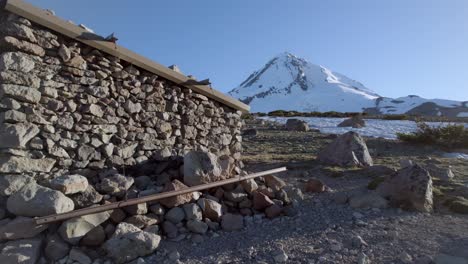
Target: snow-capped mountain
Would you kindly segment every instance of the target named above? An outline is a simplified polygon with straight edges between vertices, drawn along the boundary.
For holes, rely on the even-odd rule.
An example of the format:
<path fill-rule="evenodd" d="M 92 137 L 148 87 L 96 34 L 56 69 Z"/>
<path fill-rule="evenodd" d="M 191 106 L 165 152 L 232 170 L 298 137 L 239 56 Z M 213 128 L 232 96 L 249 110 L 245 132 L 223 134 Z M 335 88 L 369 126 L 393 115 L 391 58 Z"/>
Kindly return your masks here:
<path fill-rule="evenodd" d="M 285 52 L 273 58 L 261 69 L 253 73 L 238 87 L 229 92 L 230 95 L 250 105 L 252 112 L 268 112 L 276 110 L 293 110 L 305 112 L 317 111 L 322 112 L 332 111 L 343 112 L 360 112 L 364 111 L 373 113 L 394 114 L 413 113 L 417 114 L 454 116 L 468 114 L 468 102 L 462 102 L 438 99 L 430 100 L 415 96 L 408 96 L 395 99 L 382 97 L 359 82 L 324 67 L 310 63 L 289 53 Z"/>

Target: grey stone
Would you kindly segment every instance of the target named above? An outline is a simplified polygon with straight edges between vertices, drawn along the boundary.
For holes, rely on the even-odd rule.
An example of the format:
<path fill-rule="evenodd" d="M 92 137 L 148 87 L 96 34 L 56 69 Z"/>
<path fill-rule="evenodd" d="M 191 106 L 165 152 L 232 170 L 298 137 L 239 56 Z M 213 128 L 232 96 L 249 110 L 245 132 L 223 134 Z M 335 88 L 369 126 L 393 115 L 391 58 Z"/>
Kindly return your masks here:
<path fill-rule="evenodd" d="M 148 212 L 147 203 L 141 203 L 139 204 L 127 206 L 123 208 L 128 214 L 133 215 L 143 215 L 147 213 Z"/>
<path fill-rule="evenodd" d="M 52 236 L 48 237 L 44 251 L 46 257 L 51 260 L 56 261 L 63 258 L 68 254 L 70 250 L 70 246 L 65 242 L 62 240 L 58 234 L 53 234 Z"/>
<path fill-rule="evenodd" d="M 72 248 L 69 253 L 68 259 L 72 261 L 78 262 L 80 264 L 91 264 L 92 262 L 91 258 L 87 255 L 81 250 L 77 248 Z"/>
<path fill-rule="evenodd" d="M 5 224 L 0 226 L 0 241 L 5 239 L 6 240 L 14 240 L 34 237 L 42 232 L 47 229 L 48 225 L 36 225 L 34 220 L 31 218 L 19 216 Z"/>
<path fill-rule="evenodd" d="M 432 181 L 428 171 L 418 165 L 415 165 L 401 169 L 396 173 L 386 178 L 377 188 L 378 193 L 383 196 L 390 199 L 391 203 L 409 209 L 425 212 L 431 212 L 433 204 Z"/>
<path fill-rule="evenodd" d="M 297 119 L 288 119 L 285 126 L 287 130 L 294 131 L 308 131 L 310 130 L 309 126 L 305 121 Z"/>
<path fill-rule="evenodd" d="M 208 225 L 204 222 L 200 220 L 188 220 L 187 223 L 187 229 L 191 231 L 192 232 L 200 234 L 204 234 L 206 233 L 208 229 Z"/>
<path fill-rule="evenodd" d="M 25 185 L 32 182 L 36 181 L 31 177 L 25 175 L 17 174 L 7 174 L 5 175 L 0 175 L 0 196 L 9 196 L 18 191 Z"/>
<path fill-rule="evenodd" d="M 28 55 L 24 53 L 20 52 L 6 52 L 0 55 L 0 70 L 10 70 L 22 72 L 27 73 L 31 71 L 35 67 L 35 63 L 33 59 Z"/>
<path fill-rule="evenodd" d="M 104 250 L 106 251 L 108 256 L 112 258 L 116 264 L 126 263 L 139 257 L 148 255 L 154 252 L 158 248 L 161 238 L 161 237 L 155 234 L 143 231 L 132 225 L 127 223 L 120 223 L 117 227 L 113 235 L 103 246 Z"/>
<path fill-rule="evenodd" d="M 61 44 L 58 50 L 58 54 L 62 59 L 65 62 L 69 61 L 71 58 L 71 51 L 65 45 Z"/>
<path fill-rule="evenodd" d="M 124 220 L 126 222 L 132 224 L 141 229 L 146 227 L 149 226 L 154 225 L 159 223 L 159 220 L 157 216 L 150 214 L 146 215 L 134 215 Z"/>
<path fill-rule="evenodd" d="M 113 195 L 121 195 L 127 191 L 133 184 L 135 180 L 131 177 L 127 177 L 119 174 L 116 174 L 109 177 L 104 178 L 99 185 L 99 188 L 102 192 Z"/>
<path fill-rule="evenodd" d="M 74 209 L 73 201 L 60 192 L 44 187 L 33 182 L 28 184 L 27 184 L 20 190 L 9 197 L 7 201 L 7 207 L 9 211 L 18 216 L 28 216 L 32 217 L 39 216 L 43 216 L 68 212 Z"/>
<path fill-rule="evenodd" d="M 203 218 L 203 214 L 201 209 L 198 205 L 194 203 L 189 203 L 191 204 L 187 204 L 183 205 L 183 207 L 185 214 L 185 219 L 188 220 L 202 220 Z"/>
<path fill-rule="evenodd" d="M 47 158 L 38 159 L 34 159 L 26 157 L 10 156 L 0 156 L 0 173 L 13 173 L 36 172 L 50 172 L 56 161 L 55 159 Z"/>
<path fill-rule="evenodd" d="M 70 199 L 72 199 L 75 205 L 75 208 L 82 208 L 91 206 L 91 205 L 99 203 L 103 198 L 103 196 L 96 191 L 93 186 L 88 184 L 88 187 L 84 191 L 69 196 Z"/>
<path fill-rule="evenodd" d="M 202 210 L 204 218 L 207 218 L 213 221 L 219 221 L 222 215 L 222 205 L 217 202 L 213 200 L 203 198 L 198 201 L 198 203 Z"/>
<path fill-rule="evenodd" d="M 342 123 L 338 124 L 338 127 L 346 127 L 361 128 L 366 126 L 364 119 L 362 119 L 362 117 L 358 115 L 359 116 L 354 116 L 341 122 Z"/>
<path fill-rule="evenodd" d="M 40 79 L 34 75 L 26 74 L 20 72 L 12 71 L 1 71 L 0 74 L 0 83 L 7 84 L 13 84 L 25 87 L 38 88 L 40 87 Z"/>
<path fill-rule="evenodd" d="M 165 219 L 172 222 L 172 223 L 176 224 L 180 222 L 185 218 L 185 214 L 183 209 L 178 207 L 174 207 L 167 212 L 165 216 Z"/>
<path fill-rule="evenodd" d="M 39 134 L 40 130 L 36 125 L 25 123 L 21 123 L 17 124 L 7 124 L 3 125 L 0 129 L 0 148 L 26 148 L 27 143 L 37 135 Z"/>
<path fill-rule="evenodd" d="M 368 150 L 365 142 L 363 138 L 358 134 L 352 131 L 351 131 L 339 136 L 331 143 L 319 152 L 317 158 L 320 162 L 333 165 L 346 166 L 372 166 L 373 162 Z"/>
<path fill-rule="evenodd" d="M 450 181 L 455 177 L 450 167 L 446 168 L 443 168 L 436 165 L 432 163 L 430 163 L 424 167 L 429 171 L 429 174 L 433 177 L 435 177 L 443 181 Z"/>
<path fill-rule="evenodd" d="M 111 212 L 106 211 L 103 212 L 72 218 L 62 223 L 58 230 L 58 234 L 59 233 L 63 240 L 73 245 L 77 245 L 79 242 L 86 234 L 99 225 L 103 223 L 110 218 Z"/>
<path fill-rule="evenodd" d="M 91 246 L 93 247 L 102 245 L 105 242 L 106 238 L 106 234 L 104 228 L 100 225 L 99 225 L 92 229 L 81 239 L 80 243 L 85 246 Z"/>
<path fill-rule="evenodd" d="M 183 167 L 184 171 L 184 183 L 189 186 L 193 186 L 201 184 L 206 183 L 217 181 L 221 179 L 221 168 L 219 164 L 216 155 L 208 152 L 200 151 L 189 151 L 184 157 L 184 163 Z"/>
<path fill-rule="evenodd" d="M 65 194 L 73 194 L 85 191 L 88 187 L 88 182 L 87 178 L 81 175 L 75 174 L 71 175 L 67 175 L 63 176 L 53 179 L 50 183 L 50 187 L 53 189 L 60 191 Z"/>
<path fill-rule="evenodd" d="M 142 109 L 142 107 L 140 103 L 134 103 L 130 100 L 127 100 L 125 103 L 124 108 L 130 113 L 139 113 Z"/>
<path fill-rule="evenodd" d="M 34 239 L 26 239 L 10 241 L 4 244 L 4 245 L 0 252 L 0 263 L 10 264 L 36 264 L 36 263 L 40 256 L 42 241 L 41 237 Z"/>

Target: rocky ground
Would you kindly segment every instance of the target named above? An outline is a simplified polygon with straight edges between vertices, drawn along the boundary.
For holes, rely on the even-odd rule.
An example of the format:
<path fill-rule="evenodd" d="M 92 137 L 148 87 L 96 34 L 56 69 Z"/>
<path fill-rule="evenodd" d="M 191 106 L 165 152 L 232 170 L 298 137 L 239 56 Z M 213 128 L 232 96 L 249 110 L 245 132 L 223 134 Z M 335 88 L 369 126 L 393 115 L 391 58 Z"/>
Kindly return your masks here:
<path fill-rule="evenodd" d="M 324 166 L 315 160 L 319 150 L 331 142 L 335 136 L 322 134 L 316 131 L 301 132 L 288 131 L 281 127 L 270 124 L 250 124 L 247 128 L 255 127 L 258 134 L 244 137 L 243 147 L 244 151 L 243 158 L 248 171 L 256 171 L 288 165 L 289 171 L 279 175 L 292 185 L 303 189 L 306 182 L 313 178 L 321 180 L 327 187 L 325 192 L 317 193 L 304 192 L 305 198 L 296 209 L 295 216 L 284 216 L 271 220 L 255 216 L 242 231 L 230 232 L 220 231 L 178 242 L 163 240 L 157 253 L 136 262 L 145 263 L 165 262 L 200 263 L 273 263 L 277 262 L 300 263 L 468 263 L 468 215 L 451 212 L 446 205 L 457 197 L 468 197 L 468 164 L 467 160 L 440 158 L 441 150 L 428 146 L 413 146 L 390 140 L 366 138 L 366 143 L 376 165 L 384 165 L 398 170 L 400 159 L 409 159 L 421 164 L 434 163 L 441 167 L 450 167 L 456 178 L 448 182 L 433 178 L 434 212 L 428 213 L 405 211 L 399 208 L 353 208 L 346 201 L 346 197 L 363 195 L 369 192 L 367 187 L 377 176 L 353 167 Z"/>

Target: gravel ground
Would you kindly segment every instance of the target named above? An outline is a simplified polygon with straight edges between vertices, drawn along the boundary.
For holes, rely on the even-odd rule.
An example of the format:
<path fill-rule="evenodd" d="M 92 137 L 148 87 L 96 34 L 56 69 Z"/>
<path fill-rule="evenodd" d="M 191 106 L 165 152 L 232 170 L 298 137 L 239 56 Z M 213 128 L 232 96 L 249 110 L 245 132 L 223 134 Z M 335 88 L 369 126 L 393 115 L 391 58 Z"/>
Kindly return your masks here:
<path fill-rule="evenodd" d="M 290 168 L 289 172 L 278 175 L 292 185 L 300 187 L 311 176 L 321 179 L 332 190 L 318 194 L 305 194 L 305 199 L 296 207 L 297 215 L 290 217 L 280 217 L 272 220 L 266 219 L 256 219 L 240 232 L 211 232 L 204 236 L 197 236 L 177 242 L 163 240 L 157 253 L 146 258 L 146 263 L 353 263 L 431 263 L 431 259 L 442 254 L 461 257 L 468 261 L 468 215 L 452 214 L 438 207 L 432 214 L 403 211 L 399 209 L 354 209 L 338 200 L 344 194 L 358 193 L 365 190 L 370 178 L 345 169 L 324 167 L 314 161 L 316 152 L 331 140 L 328 136 L 314 132 L 307 133 L 280 131 L 265 127 L 256 137 L 246 138 L 244 155 L 248 171 L 259 171 L 286 165 Z M 412 158 L 418 162 L 438 153 L 434 148 L 407 146 L 384 140 L 370 139 L 367 144 L 372 151 L 375 163 L 396 167 L 401 157 Z M 466 189 L 464 185 L 468 171 L 468 164 L 459 160 L 441 159 L 442 164 L 450 164 L 458 177 L 458 182 L 450 187 L 458 191 Z"/>

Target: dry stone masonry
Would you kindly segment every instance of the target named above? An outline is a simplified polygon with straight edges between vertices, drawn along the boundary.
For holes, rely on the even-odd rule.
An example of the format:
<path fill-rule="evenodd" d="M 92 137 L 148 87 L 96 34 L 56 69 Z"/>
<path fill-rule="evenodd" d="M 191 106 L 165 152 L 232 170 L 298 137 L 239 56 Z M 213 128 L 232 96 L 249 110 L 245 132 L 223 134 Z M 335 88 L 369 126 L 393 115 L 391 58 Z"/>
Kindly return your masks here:
<path fill-rule="evenodd" d="M 281 179 L 271 176 L 212 189 L 202 193 L 196 192 L 104 212 L 72 218 L 55 224 L 35 225 L 33 218 L 175 190 L 246 174 L 241 161 L 241 112 L 226 105 L 96 49 L 5 10 L 0 10 L 0 263 L 127 263 L 154 252 L 163 238 L 175 241 L 186 239 L 198 242 L 205 236 L 222 230 L 229 231 L 238 230 L 263 218 L 294 214 L 294 206 L 303 198 L 300 190 L 288 187 Z"/>

